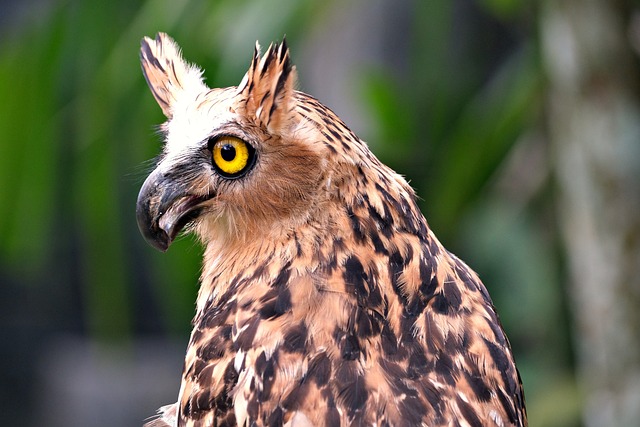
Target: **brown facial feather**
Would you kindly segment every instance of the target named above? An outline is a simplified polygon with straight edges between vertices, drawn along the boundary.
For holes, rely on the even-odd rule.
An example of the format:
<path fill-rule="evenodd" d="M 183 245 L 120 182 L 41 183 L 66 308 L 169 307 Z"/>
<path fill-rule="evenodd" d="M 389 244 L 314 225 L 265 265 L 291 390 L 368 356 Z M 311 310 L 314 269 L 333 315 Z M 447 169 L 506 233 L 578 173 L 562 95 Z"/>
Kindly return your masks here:
<path fill-rule="evenodd" d="M 291 65 L 285 43 L 271 46 L 261 59 L 257 48 L 250 69 L 239 87 L 185 95 L 181 92 L 158 96 L 166 88 L 174 88 L 171 75 L 147 78 L 160 105 L 168 113 L 166 154 L 158 168 L 169 171 L 186 158 L 188 150 L 203 150 L 198 140 L 219 134 L 234 134 L 256 147 L 256 166 L 238 180 L 225 180 L 203 165 L 195 167 L 189 194 L 215 194 L 202 205 L 192 227 L 206 245 L 201 285 L 177 406 L 177 426 L 286 425 L 291 426 L 332 425 L 527 426 L 522 387 L 508 343 L 487 292 L 477 275 L 439 243 L 416 205 L 414 193 L 403 178 L 379 162 L 362 141 L 328 109 L 308 95 L 295 91 L 295 70 Z M 143 67 L 147 76 L 160 69 L 153 64 L 184 64 L 167 35 L 143 42 Z M 197 107 L 183 101 L 190 97 L 197 101 Z M 191 127 L 185 128 L 183 117 L 188 115 Z"/>

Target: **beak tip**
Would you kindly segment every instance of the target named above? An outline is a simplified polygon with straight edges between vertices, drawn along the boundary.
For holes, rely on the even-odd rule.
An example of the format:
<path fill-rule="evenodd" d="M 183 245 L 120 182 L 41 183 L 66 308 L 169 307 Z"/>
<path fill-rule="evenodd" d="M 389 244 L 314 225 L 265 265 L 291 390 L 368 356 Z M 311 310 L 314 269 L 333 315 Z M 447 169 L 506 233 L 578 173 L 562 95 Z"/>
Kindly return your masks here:
<path fill-rule="evenodd" d="M 161 228 L 151 212 L 148 205 L 148 202 L 141 202 L 139 199 L 136 214 L 138 227 L 141 233 L 148 244 L 161 251 L 166 252 L 172 240 L 168 233 Z"/>
<path fill-rule="evenodd" d="M 168 234 L 164 230 L 153 227 L 154 226 L 149 227 L 148 225 L 139 223 L 139 228 L 141 233 L 148 244 L 161 251 L 165 253 L 170 245 L 171 240 Z"/>
<path fill-rule="evenodd" d="M 160 238 L 156 239 L 153 239 L 147 240 L 151 245 L 162 252 L 166 252 L 167 251 L 170 244 L 169 239 L 167 238 Z M 166 234 L 165 236 L 162 237 L 166 237 Z"/>

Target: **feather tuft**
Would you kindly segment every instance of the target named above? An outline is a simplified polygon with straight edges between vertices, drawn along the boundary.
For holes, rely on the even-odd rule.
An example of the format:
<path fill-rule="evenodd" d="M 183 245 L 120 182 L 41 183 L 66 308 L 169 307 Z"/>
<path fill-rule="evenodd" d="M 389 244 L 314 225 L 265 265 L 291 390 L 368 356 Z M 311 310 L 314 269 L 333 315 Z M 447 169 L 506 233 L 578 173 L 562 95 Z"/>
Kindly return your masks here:
<path fill-rule="evenodd" d="M 164 406 L 158 409 L 157 414 L 155 417 L 146 423 L 145 423 L 143 427 L 175 427 L 177 424 L 176 411 L 177 413 L 177 403 L 172 404 Z"/>
<path fill-rule="evenodd" d="M 153 40 L 147 37 L 142 39 L 140 55 L 143 73 L 153 95 L 166 117 L 171 119 L 178 103 L 183 99 L 187 102 L 192 100 L 196 95 L 208 89 L 202 79 L 202 70 L 195 66 L 189 64 L 183 60 L 179 47 L 173 39 L 164 33 L 158 33 Z"/>
<path fill-rule="evenodd" d="M 296 82 L 296 69 L 291 63 L 289 49 L 284 38 L 281 44 L 271 44 L 264 55 L 260 59 L 260 47 L 257 42 L 249 69 L 238 87 L 238 93 L 243 95 L 245 99 L 245 114 L 255 119 L 258 124 L 266 128 L 271 132 L 278 133 L 284 125 L 292 107 L 292 101 L 294 89 Z"/>

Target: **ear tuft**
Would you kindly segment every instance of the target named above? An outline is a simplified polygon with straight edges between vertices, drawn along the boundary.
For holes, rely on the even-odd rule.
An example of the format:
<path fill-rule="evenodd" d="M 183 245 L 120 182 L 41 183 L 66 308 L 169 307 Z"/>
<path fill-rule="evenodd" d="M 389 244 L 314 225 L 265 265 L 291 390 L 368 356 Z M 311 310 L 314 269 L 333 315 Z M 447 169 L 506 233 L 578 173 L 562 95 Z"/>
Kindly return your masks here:
<path fill-rule="evenodd" d="M 154 40 L 144 37 L 141 43 L 141 62 L 143 73 L 154 97 L 167 118 L 171 119 L 177 103 L 184 95 L 190 94 L 195 95 L 207 89 L 202 80 L 202 70 L 195 66 L 190 65 L 182 58 L 179 47 L 175 41 L 165 33 L 158 33 Z"/>
<path fill-rule="evenodd" d="M 249 69 L 238 87 L 238 93 L 244 95 L 245 101 L 245 114 L 254 119 L 260 124 L 266 127 L 271 131 L 276 131 L 280 129 L 290 110 L 296 78 L 295 66 L 291 65 L 289 49 L 284 38 L 281 44 L 271 44 L 264 55 L 260 59 L 260 47 L 257 42 Z"/>

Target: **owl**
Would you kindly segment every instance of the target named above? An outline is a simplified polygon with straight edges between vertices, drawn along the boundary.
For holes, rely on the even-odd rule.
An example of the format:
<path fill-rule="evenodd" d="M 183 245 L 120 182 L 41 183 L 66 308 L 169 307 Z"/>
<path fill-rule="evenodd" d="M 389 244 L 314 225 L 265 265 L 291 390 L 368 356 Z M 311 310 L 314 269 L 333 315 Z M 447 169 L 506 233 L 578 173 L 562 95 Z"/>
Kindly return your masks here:
<path fill-rule="evenodd" d="M 184 61 L 176 43 L 164 33 L 153 39 L 143 38 L 141 52 L 142 69 L 152 93 L 168 120 L 160 127 L 165 139 L 163 151 L 140 191 L 137 202 L 137 222 L 149 244 L 164 252 L 182 230 L 196 234 L 204 248 L 200 288 L 176 404 L 161 408 L 148 427 L 273 426 L 527 426 L 522 386 L 510 347 L 491 300 L 477 274 L 440 244 L 417 206 L 414 191 L 401 176 L 380 162 L 363 142 L 334 113 L 311 96 L 296 90 L 296 73 L 286 43 L 272 44 L 262 56 L 257 43 L 248 71 L 237 87 L 211 89 L 204 84 L 201 69 Z"/>

